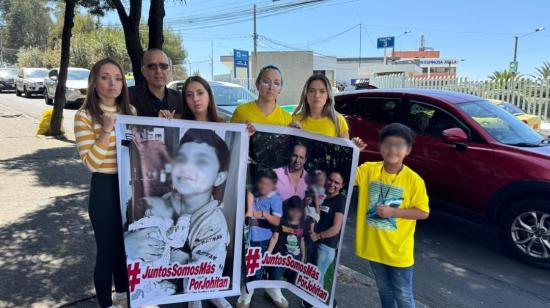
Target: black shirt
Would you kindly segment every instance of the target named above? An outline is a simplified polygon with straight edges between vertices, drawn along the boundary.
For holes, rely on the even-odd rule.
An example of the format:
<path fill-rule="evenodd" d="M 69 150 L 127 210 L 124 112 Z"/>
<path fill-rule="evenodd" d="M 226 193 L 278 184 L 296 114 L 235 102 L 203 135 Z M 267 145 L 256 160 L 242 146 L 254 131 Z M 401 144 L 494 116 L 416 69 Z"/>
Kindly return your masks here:
<path fill-rule="evenodd" d="M 182 94 L 178 91 L 165 87 L 165 94 L 162 100 L 155 96 L 149 89 L 146 84 L 130 87 L 129 86 L 130 102 L 136 109 L 138 117 L 139 116 L 157 117 L 160 110 L 176 111 L 174 118 L 182 118 L 183 110 L 183 99 Z"/>
<path fill-rule="evenodd" d="M 320 218 L 319 222 L 315 227 L 315 232 L 317 233 L 325 231 L 332 227 L 334 223 L 334 218 L 336 213 L 340 213 L 344 214 L 345 208 L 346 199 L 344 195 L 339 194 L 335 196 L 330 198 L 326 198 L 321 205 Z M 337 248 L 340 232 L 340 230 L 337 235 L 329 238 L 324 238 L 318 242 L 326 245 L 333 248 Z"/>
<path fill-rule="evenodd" d="M 273 252 L 274 254 L 279 253 L 282 255 L 286 255 L 290 254 L 295 258 L 293 259 L 301 260 L 304 252 L 302 252 L 300 244 L 303 238 L 306 231 L 306 225 L 302 222 L 296 225 L 290 224 L 286 218 L 282 218 L 279 226 L 278 226 L 273 230 L 279 234 L 278 240 Z"/>

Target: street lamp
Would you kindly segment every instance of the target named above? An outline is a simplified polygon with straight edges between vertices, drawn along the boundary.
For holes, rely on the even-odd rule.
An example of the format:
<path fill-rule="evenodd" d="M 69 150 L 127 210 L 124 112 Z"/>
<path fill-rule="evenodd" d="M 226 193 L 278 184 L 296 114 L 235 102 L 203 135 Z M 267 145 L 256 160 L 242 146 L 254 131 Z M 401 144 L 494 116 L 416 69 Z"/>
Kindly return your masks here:
<path fill-rule="evenodd" d="M 398 38 L 403 36 L 412 32 L 411 30 L 405 30 L 403 33 L 397 36 L 394 37 L 397 38 Z M 391 56 L 393 60 L 394 57 L 395 49 L 395 43 L 394 41 L 394 46 L 392 48 L 392 52 Z M 384 51 L 384 65 L 386 65 L 386 55 Z"/>
<path fill-rule="evenodd" d="M 518 41 L 520 37 L 524 37 L 535 33 L 544 31 L 546 29 L 543 27 L 538 27 L 540 28 L 536 28 L 534 31 L 521 35 L 515 35 L 515 40 L 513 57 L 513 61 L 516 62 L 517 58 L 517 51 Z"/>

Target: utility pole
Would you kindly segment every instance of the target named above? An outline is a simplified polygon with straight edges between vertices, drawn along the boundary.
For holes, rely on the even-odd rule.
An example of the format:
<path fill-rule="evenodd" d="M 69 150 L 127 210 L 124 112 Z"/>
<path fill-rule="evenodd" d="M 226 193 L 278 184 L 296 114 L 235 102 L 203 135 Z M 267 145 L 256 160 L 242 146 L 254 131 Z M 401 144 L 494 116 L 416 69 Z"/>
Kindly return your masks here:
<path fill-rule="evenodd" d="M 211 63 L 211 80 L 214 81 L 214 57 L 213 40 L 211 40 L 211 59 L 210 57 Z"/>
<path fill-rule="evenodd" d="M 519 37 L 517 34 L 515 37 L 514 51 L 513 56 L 513 61 L 516 62 L 517 58 L 517 50 Z"/>
<path fill-rule="evenodd" d="M 360 31 L 359 32 L 359 68 L 360 68 L 362 60 L 362 23 L 360 23 L 359 26 Z"/>
<path fill-rule="evenodd" d="M 253 36 L 254 62 L 253 66 L 254 65 L 252 72 L 253 72 L 253 76 L 256 76 L 257 66 L 257 37 L 258 39 L 256 24 L 256 13 L 257 9 L 256 8 L 256 4 L 254 4 L 253 7 Z"/>

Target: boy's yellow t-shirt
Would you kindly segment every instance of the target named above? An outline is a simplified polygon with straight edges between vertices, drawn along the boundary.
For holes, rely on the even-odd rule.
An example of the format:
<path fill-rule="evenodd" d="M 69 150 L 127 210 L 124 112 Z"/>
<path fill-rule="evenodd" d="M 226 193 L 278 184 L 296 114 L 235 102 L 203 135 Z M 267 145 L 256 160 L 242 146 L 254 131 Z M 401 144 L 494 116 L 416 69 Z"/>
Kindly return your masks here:
<path fill-rule="evenodd" d="M 310 132 L 327 136 L 332 137 L 339 137 L 336 133 L 336 126 L 329 117 L 323 117 L 319 119 L 315 119 L 311 117 L 305 117 L 304 119 L 302 115 L 294 115 L 292 119 L 296 121 L 300 122 L 303 130 Z M 337 118 L 340 129 L 340 135 L 349 131 L 348 125 L 345 119 L 341 114 L 337 114 Z"/>
<path fill-rule="evenodd" d="M 232 116 L 231 121 L 233 123 L 243 123 L 247 121 L 256 124 L 278 125 L 283 126 L 287 126 L 291 123 L 292 119 L 290 113 L 284 110 L 277 104 L 274 109 L 272 113 L 266 116 L 258 107 L 256 101 L 252 101 L 240 105 L 236 108 Z"/>
<path fill-rule="evenodd" d="M 396 218 L 381 218 L 376 213 L 376 207 L 379 203 L 403 209 L 417 208 L 429 214 L 429 201 L 424 182 L 418 174 L 406 166 L 396 175 L 385 172 L 382 168 L 384 162 L 367 162 L 358 167 L 354 183 L 359 186 L 359 194 L 357 216 L 356 238 L 355 243 L 356 253 L 359 257 L 394 267 L 409 267 L 414 265 L 414 236 L 416 221 L 412 220 Z"/>

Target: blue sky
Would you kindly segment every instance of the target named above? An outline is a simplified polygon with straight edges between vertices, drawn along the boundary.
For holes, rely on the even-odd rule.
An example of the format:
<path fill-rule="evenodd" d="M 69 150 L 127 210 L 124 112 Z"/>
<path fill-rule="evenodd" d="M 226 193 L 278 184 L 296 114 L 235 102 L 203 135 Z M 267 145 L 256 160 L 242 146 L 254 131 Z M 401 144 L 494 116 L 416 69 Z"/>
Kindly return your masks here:
<path fill-rule="evenodd" d="M 362 57 L 383 56 L 382 49 L 376 49 L 376 38 L 382 36 L 400 36 L 396 38 L 396 50 L 414 50 L 418 48 L 420 34 L 425 34 L 427 46 L 441 51 L 441 57 L 464 59 L 459 66 L 459 75 L 474 79 L 483 79 L 496 70 L 506 69 L 513 56 L 514 35 L 530 33 L 539 27 L 547 27 L 545 31 L 536 33 L 520 38 L 518 50 L 519 71 L 525 75 L 534 74 L 536 68 L 546 61 L 550 61 L 550 0 L 513 1 L 509 0 L 463 0 L 459 1 L 431 0 L 405 1 L 333 0 L 324 4 L 298 9 L 282 14 L 258 19 L 257 28 L 259 34 L 291 47 L 310 50 L 323 54 L 341 57 L 357 57 L 359 53 L 359 27 L 355 28 L 330 40 L 319 41 L 362 23 Z M 202 18 L 223 12 L 232 12 L 251 8 L 255 2 L 260 8 L 294 2 L 294 0 L 282 0 L 274 2 L 265 0 L 253 1 L 221 0 L 187 0 L 187 5 L 178 0 L 166 0 L 166 11 L 165 24 L 182 34 L 184 46 L 188 52 L 192 70 L 199 69 L 203 76 L 210 78 L 210 68 L 211 40 L 214 46 L 214 74 L 229 72 L 219 61 L 220 55 L 231 55 L 233 49 L 252 50 L 252 18 L 240 23 L 214 27 L 197 26 L 193 29 L 182 23 L 191 16 Z M 259 51 L 284 50 L 290 49 L 260 40 Z M 118 15 L 110 13 L 102 21 L 107 24 L 118 23 Z M 142 19 L 146 23 L 149 1 L 144 0 Z M 407 29 L 412 33 L 401 36 Z"/>

